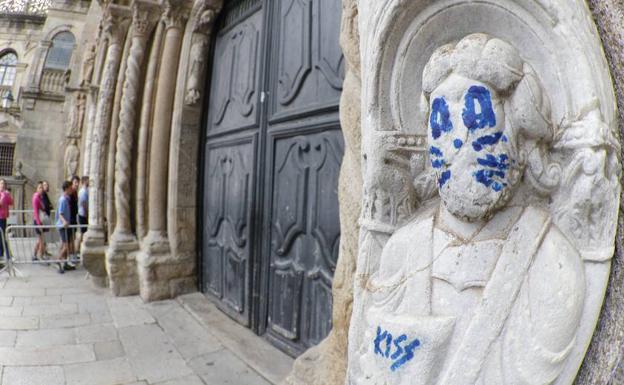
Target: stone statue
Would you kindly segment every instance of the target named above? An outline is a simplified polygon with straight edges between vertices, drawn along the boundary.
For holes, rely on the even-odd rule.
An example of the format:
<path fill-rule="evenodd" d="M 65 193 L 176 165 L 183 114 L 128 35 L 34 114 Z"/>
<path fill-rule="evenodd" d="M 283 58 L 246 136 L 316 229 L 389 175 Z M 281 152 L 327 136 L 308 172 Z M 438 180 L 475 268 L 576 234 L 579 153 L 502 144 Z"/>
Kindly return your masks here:
<path fill-rule="evenodd" d="M 78 149 L 77 139 L 71 139 L 65 151 L 64 159 L 65 171 L 65 178 L 68 179 L 77 174 L 79 162 L 80 152 L 79 147 Z"/>
<path fill-rule="evenodd" d="M 86 94 L 82 92 L 75 93 L 74 102 L 70 107 L 68 124 L 67 129 L 67 138 L 80 138 L 82 133 L 82 129 L 84 120 L 86 105 Z"/>
<path fill-rule="evenodd" d="M 89 47 L 86 54 L 82 64 L 82 68 L 80 86 L 83 87 L 91 83 L 93 73 L 96 54 L 96 45 L 92 43 Z"/>
<path fill-rule="evenodd" d="M 422 79 L 423 100 L 428 111 L 428 144 L 429 160 L 440 197 L 423 205 L 412 220 L 395 231 L 383 248 L 378 268 L 366 283 L 372 301 L 364 313 L 365 335 L 358 373 L 351 373 L 349 384 L 399 385 L 438 384 L 468 385 L 513 384 L 552 384 L 558 379 L 574 344 L 584 306 L 586 284 L 582 258 L 579 251 L 554 222 L 549 210 L 530 197 L 548 191 L 558 184 L 560 168 L 547 162 L 547 153 L 554 136 L 549 99 L 534 71 L 508 43 L 484 34 L 471 34 L 454 44 L 442 46 L 435 51 L 424 68 Z"/>

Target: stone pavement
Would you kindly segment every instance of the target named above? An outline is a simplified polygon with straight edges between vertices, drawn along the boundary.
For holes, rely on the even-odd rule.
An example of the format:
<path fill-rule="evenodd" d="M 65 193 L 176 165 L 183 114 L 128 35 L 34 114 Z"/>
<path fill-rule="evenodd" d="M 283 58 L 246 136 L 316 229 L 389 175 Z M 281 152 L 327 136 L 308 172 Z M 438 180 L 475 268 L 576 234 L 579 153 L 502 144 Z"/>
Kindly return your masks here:
<path fill-rule="evenodd" d="M 144 304 L 139 297 L 112 297 L 108 290 L 95 288 L 80 270 L 60 275 L 50 266 L 24 266 L 24 278 L 0 277 L 0 385 L 268 385 L 277 383 L 284 378 L 292 364 L 292 360 L 246 329 L 236 324 L 221 313 L 198 292 L 173 300 Z"/>

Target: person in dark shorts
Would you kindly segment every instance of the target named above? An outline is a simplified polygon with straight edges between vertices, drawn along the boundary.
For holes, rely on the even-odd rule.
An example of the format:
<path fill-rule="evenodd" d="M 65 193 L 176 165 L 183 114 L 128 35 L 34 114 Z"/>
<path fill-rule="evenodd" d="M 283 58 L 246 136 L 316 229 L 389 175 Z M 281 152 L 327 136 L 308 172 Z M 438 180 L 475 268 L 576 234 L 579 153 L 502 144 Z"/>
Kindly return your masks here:
<path fill-rule="evenodd" d="M 13 199 L 10 192 L 7 188 L 7 184 L 4 179 L 0 179 L 0 229 L 2 230 L 4 242 L 0 242 L 0 257 L 5 256 L 5 252 L 7 257 L 9 256 L 8 247 L 6 240 L 6 235 L 7 219 L 9 216 L 9 210 L 13 203 Z"/>
<path fill-rule="evenodd" d="M 78 190 L 80 186 L 80 178 L 77 176 L 73 176 L 71 179 L 70 208 L 70 225 L 78 225 L 78 212 L 79 208 L 78 199 Z M 76 227 L 71 227 L 67 229 L 69 238 L 68 242 L 69 244 L 69 256 L 70 264 L 73 260 L 77 259 L 75 243 L 75 239 Z"/>
<path fill-rule="evenodd" d="M 71 182 L 65 181 L 62 186 L 63 193 L 59 199 L 58 204 L 58 209 L 56 215 L 56 226 L 59 232 L 62 244 L 59 253 L 58 259 L 63 262 L 58 263 L 58 270 L 61 275 L 67 270 L 73 270 L 75 267 L 68 265 L 67 260 L 69 249 L 69 242 L 70 238 L 67 230 L 70 223 L 71 216 L 70 197 L 72 190 Z"/>

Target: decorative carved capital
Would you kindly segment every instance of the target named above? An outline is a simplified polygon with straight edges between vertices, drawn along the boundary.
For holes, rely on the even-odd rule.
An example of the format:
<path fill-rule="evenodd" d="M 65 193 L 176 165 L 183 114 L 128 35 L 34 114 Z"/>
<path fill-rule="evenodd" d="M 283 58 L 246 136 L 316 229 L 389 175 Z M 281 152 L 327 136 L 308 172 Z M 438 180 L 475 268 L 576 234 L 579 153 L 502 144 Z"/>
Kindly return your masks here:
<path fill-rule="evenodd" d="M 132 17 L 133 35 L 139 37 L 145 37 L 149 34 L 158 18 L 158 5 L 156 2 L 147 0 L 135 0 L 132 4 Z"/>
<path fill-rule="evenodd" d="M 130 8 L 113 4 L 109 4 L 104 11 L 102 26 L 102 32 L 109 38 L 109 44 L 122 44 L 130 22 L 130 15 L 131 17 Z"/>
<path fill-rule="evenodd" d="M 196 33 L 208 34 L 213 26 L 216 19 L 222 8 L 223 2 L 222 0 L 197 0 L 194 4 L 191 15 L 192 30 Z"/>
<path fill-rule="evenodd" d="M 182 29 L 186 21 L 188 20 L 190 11 L 187 1 L 173 0 L 164 0 L 161 5 L 162 9 L 163 9 L 161 18 L 165 25 L 166 30 L 167 29 L 173 28 Z"/>

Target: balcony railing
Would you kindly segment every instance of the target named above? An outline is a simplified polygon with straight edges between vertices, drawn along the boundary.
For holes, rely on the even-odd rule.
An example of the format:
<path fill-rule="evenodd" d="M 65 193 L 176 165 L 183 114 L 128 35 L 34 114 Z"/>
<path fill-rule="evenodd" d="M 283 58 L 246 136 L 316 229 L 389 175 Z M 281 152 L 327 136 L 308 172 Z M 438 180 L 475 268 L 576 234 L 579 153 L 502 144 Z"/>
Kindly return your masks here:
<path fill-rule="evenodd" d="M 65 89 L 66 71 L 55 69 L 47 68 L 43 70 L 41 80 L 40 86 L 40 90 L 44 93 L 53 94 L 63 94 Z"/>
<path fill-rule="evenodd" d="M 45 16 L 49 7 L 51 3 L 51 0 L 0 0 L 0 14 L 30 15 L 34 15 Z"/>

